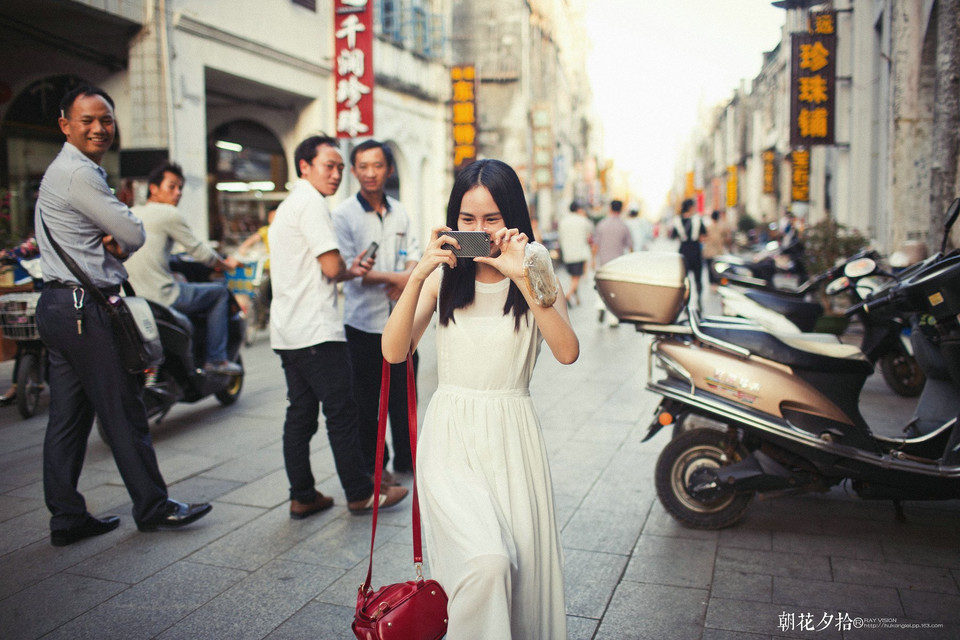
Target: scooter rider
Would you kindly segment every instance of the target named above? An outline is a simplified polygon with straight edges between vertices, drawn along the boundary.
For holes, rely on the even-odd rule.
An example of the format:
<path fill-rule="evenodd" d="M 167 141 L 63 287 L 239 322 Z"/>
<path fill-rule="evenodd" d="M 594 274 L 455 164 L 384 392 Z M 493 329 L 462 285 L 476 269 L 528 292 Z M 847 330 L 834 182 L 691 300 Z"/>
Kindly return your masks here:
<path fill-rule="evenodd" d="M 188 315 L 206 313 L 207 318 L 205 371 L 209 373 L 238 375 L 243 372 L 239 364 L 229 361 L 227 354 L 229 294 L 223 283 L 181 283 L 175 279 L 169 265 L 170 253 L 175 241 L 183 246 L 194 259 L 210 266 L 225 270 L 234 270 L 242 264 L 234 257 L 221 258 L 211 247 L 196 237 L 177 207 L 181 197 L 184 180 L 183 172 L 176 163 L 164 163 L 153 170 L 148 179 L 149 198 L 145 205 L 134 207 L 131 211 L 142 220 L 146 234 L 146 241 L 141 249 L 127 261 L 126 266 L 131 283 L 139 295 Z"/>

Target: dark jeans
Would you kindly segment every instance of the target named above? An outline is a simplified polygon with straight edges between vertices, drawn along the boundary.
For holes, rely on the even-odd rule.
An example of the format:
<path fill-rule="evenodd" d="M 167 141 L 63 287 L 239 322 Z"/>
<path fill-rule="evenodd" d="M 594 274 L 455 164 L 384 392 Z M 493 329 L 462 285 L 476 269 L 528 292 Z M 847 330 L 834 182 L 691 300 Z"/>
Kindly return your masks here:
<path fill-rule="evenodd" d="M 696 287 L 698 298 L 698 303 L 702 303 L 701 295 L 703 287 L 702 278 L 702 255 L 699 243 L 683 242 L 680 246 L 680 251 L 688 274 L 693 280 Z"/>
<path fill-rule="evenodd" d="M 371 475 L 375 468 L 379 402 L 382 372 L 381 334 L 364 332 L 347 325 L 345 329 L 353 373 L 353 385 L 360 416 L 359 423 L 360 441 L 366 468 Z M 404 472 L 412 469 L 412 463 L 407 406 L 406 363 L 391 365 L 390 394 L 388 412 L 394 451 L 393 468 L 397 471 Z M 390 459 L 389 449 L 384 443 L 384 467 Z M 415 379 L 418 366 L 419 356 L 414 352 L 413 361 Z"/>
<path fill-rule="evenodd" d="M 88 439 L 96 413 L 109 439 L 115 461 L 133 503 L 134 521 L 142 522 L 159 514 L 167 499 L 167 489 L 160 472 L 150 435 L 138 377 L 127 372 L 119 362 L 110 319 L 103 307 L 87 293 L 81 311 L 81 334 L 77 330 L 77 316 L 72 289 L 44 288 L 37 309 L 38 330 L 49 350 L 49 376 L 51 400 L 43 453 L 44 496 L 51 515 L 50 526 L 54 531 L 83 523 L 87 511 L 84 498 L 76 489 L 82 468 Z"/>
<path fill-rule="evenodd" d="M 229 291 L 223 283 L 179 283 L 180 291 L 177 299 L 172 306 L 177 310 L 189 316 L 204 313 L 207 319 L 206 326 L 206 345 L 205 352 L 206 362 L 219 363 L 228 359 L 227 348 L 228 337 Z"/>
<path fill-rule="evenodd" d="M 352 390 L 350 366 L 346 344 L 342 342 L 326 342 L 314 346 L 293 350 L 274 350 L 281 358 L 287 384 L 288 404 L 283 434 L 283 452 L 290 489 L 290 498 L 309 503 L 314 498 L 315 482 L 310 463 L 310 440 L 318 430 L 321 403 L 325 419 L 327 432 L 337 472 L 348 502 L 369 498 L 373 491 L 373 484 L 364 464 L 361 452 L 357 427 L 358 413 Z"/>

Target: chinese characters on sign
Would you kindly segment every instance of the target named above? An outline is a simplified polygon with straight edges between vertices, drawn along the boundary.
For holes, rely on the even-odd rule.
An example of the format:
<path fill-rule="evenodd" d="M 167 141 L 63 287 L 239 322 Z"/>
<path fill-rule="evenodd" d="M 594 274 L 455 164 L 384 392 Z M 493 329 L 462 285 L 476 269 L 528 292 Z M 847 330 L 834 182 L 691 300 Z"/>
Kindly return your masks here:
<path fill-rule="evenodd" d="M 726 203 L 726 207 L 734 207 L 737 205 L 738 197 L 738 167 L 735 165 L 730 165 L 726 168 L 728 173 L 727 178 Z"/>
<path fill-rule="evenodd" d="M 772 149 L 768 149 L 762 153 L 763 171 L 763 194 L 775 194 L 777 191 L 777 155 L 776 151 Z"/>
<path fill-rule="evenodd" d="M 452 114 L 454 153 L 454 172 L 458 172 L 476 159 L 476 129 L 477 121 L 475 84 L 476 80 L 475 67 L 471 65 L 464 65 L 451 67 L 452 95 Z"/>
<path fill-rule="evenodd" d="M 805 146 L 834 143 L 834 125 L 836 54 L 837 47 L 836 36 L 833 32 L 833 13 L 825 13 L 812 17 L 811 25 L 816 30 L 812 33 L 792 33 L 791 110 L 791 134 L 790 141 L 792 146 Z"/>
<path fill-rule="evenodd" d="M 334 0 L 334 22 L 336 99 L 336 129 L 338 137 L 373 136 L 373 98 L 374 76 L 372 54 L 373 31 L 372 24 L 372 3 L 368 0 Z"/>
<path fill-rule="evenodd" d="M 810 152 L 806 149 L 796 149 L 791 153 L 792 167 L 791 189 L 793 202 L 809 202 L 810 157 Z"/>
<path fill-rule="evenodd" d="M 553 184 L 553 152 L 554 144 L 549 106 L 545 105 L 535 105 L 531 114 L 533 129 L 534 155 L 534 180 L 535 188 L 551 188 Z"/>

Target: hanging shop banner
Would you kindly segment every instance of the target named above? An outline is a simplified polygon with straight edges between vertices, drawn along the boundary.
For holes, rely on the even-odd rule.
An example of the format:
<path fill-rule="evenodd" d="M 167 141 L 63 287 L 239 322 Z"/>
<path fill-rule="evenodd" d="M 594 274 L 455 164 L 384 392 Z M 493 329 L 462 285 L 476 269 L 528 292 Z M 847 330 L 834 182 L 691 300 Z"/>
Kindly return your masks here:
<path fill-rule="evenodd" d="M 809 202 L 810 178 L 810 151 L 807 149 L 794 149 L 791 154 L 792 173 L 791 184 L 792 202 Z"/>
<path fill-rule="evenodd" d="M 769 149 L 762 152 L 763 172 L 763 194 L 775 194 L 777 190 L 777 152 L 773 149 Z"/>
<path fill-rule="evenodd" d="M 793 33 L 792 38 L 791 81 L 791 114 L 790 141 L 792 146 L 828 145 L 834 143 L 835 93 L 837 38 L 835 34 L 823 33 Z"/>
<path fill-rule="evenodd" d="M 337 137 L 348 138 L 373 135 L 374 129 L 373 99 L 374 77 L 372 50 L 373 46 L 372 0 L 334 0 L 334 23 L 336 98 L 336 125 Z"/>
<path fill-rule="evenodd" d="M 474 65 L 453 66 L 450 71 L 452 86 L 452 116 L 454 151 L 454 173 L 458 172 L 477 158 L 476 140 L 477 128 L 476 97 L 476 74 Z"/>
<path fill-rule="evenodd" d="M 738 169 L 737 165 L 728 165 L 727 170 L 726 197 L 726 207 L 730 208 L 738 205 Z"/>

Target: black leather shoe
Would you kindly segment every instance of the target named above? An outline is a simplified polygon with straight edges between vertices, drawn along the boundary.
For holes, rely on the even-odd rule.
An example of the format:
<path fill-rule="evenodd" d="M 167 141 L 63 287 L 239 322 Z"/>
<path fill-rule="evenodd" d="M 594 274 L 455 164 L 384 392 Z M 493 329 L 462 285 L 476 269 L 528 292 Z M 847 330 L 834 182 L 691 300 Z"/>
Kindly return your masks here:
<path fill-rule="evenodd" d="M 112 515 L 99 519 L 87 514 L 86 519 L 82 524 L 65 529 L 51 530 L 51 545 L 59 547 L 65 546 L 86 538 L 101 535 L 116 529 L 119 525 L 120 520 L 118 516 Z"/>
<path fill-rule="evenodd" d="M 213 509 L 209 503 L 187 504 L 174 500 L 168 499 L 162 514 L 149 520 L 137 523 L 138 529 L 143 532 L 155 531 L 160 528 L 175 528 L 187 525 L 199 519 L 207 514 Z"/>

